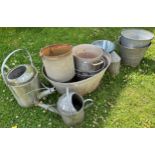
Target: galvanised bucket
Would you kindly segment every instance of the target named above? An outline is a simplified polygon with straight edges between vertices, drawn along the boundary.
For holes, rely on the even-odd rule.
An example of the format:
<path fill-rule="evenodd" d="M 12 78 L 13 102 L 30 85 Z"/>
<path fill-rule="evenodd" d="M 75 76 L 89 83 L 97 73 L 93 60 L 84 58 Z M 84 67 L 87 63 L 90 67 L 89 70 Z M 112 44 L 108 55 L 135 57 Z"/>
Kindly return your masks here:
<path fill-rule="evenodd" d="M 151 44 L 148 46 L 141 48 L 130 48 L 123 46 L 120 44 L 119 43 L 120 49 L 120 53 L 122 60 L 125 64 L 130 66 L 133 67 L 137 67 L 140 63 L 144 56 L 144 55 L 150 46 Z"/>
<path fill-rule="evenodd" d="M 121 33 L 120 41 L 123 46 L 130 48 L 144 48 L 148 46 L 149 46 L 150 43 L 154 36 L 154 34 L 148 31 L 141 29 L 125 29 L 127 30 L 123 30 Z"/>

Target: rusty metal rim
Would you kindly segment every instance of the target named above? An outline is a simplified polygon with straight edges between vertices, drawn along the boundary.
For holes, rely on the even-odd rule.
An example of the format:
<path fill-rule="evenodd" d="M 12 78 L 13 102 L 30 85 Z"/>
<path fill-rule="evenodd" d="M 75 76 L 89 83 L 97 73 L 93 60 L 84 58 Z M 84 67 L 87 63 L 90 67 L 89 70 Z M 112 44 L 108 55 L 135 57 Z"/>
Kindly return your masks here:
<path fill-rule="evenodd" d="M 72 48 L 73 46 L 69 44 L 52 44 L 54 45 L 49 45 L 42 48 L 41 47 L 40 53 L 40 57 L 50 59 L 48 60 L 61 58 L 63 57 L 70 54 L 71 52 L 72 54 Z M 41 54 L 43 49 L 50 48 L 48 47 L 56 46 L 57 45 L 67 45 L 71 46 L 71 50 L 68 51 L 64 54 L 63 54 L 56 56 L 42 56 Z"/>

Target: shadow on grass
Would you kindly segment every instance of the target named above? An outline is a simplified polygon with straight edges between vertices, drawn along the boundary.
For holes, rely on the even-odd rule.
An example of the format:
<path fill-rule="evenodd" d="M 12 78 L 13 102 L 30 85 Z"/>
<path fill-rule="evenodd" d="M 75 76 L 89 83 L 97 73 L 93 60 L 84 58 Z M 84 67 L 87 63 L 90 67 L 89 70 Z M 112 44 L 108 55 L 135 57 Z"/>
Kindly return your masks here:
<path fill-rule="evenodd" d="M 154 73 L 155 73 L 155 61 L 147 58 L 144 58 L 141 63 L 140 65 L 135 68 L 129 67 L 122 64 L 121 71 L 120 69 L 120 74 L 115 77 L 112 77 L 107 71 L 103 78 L 100 85 L 97 89 L 97 90 L 86 96 L 93 99 L 95 103 L 93 107 L 86 111 L 86 115 L 85 120 L 81 125 L 77 126 L 78 127 L 103 127 L 106 125 L 106 122 L 112 108 L 117 105 L 117 100 L 129 81 L 128 76 L 129 78 L 129 75 L 135 72 L 139 72 L 141 74 L 150 75 Z"/>
<path fill-rule="evenodd" d="M 139 67 L 137 67 L 141 70 L 141 74 L 150 75 L 154 73 L 155 73 L 155 60 L 150 59 L 146 58 L 144 58 L 141 63 Z"/>
<path fill-rule="evenodd" d="M 113 77 L 108 73 L 105 74 L 101 82 L 99 87 L 94 92 L 87 96 L 94 100 L 94 104 L 93 107 L 86 111 L 86 115 L 85 120 L 79 127 L 104 127 L 106 123 L 106 120 L 108 117 L 112 108 L 116 105 L 117 101 L 117 99 L 120 95 L 124 88 L 125 88 L 128 81 L 127 77 L 132 73 L 132 69 L 128 67 L 122 67 L 121 71 L 120 71 L 121 73 L 115 77 Z M 130 69 L 127 69 L 128 68 Z"/>

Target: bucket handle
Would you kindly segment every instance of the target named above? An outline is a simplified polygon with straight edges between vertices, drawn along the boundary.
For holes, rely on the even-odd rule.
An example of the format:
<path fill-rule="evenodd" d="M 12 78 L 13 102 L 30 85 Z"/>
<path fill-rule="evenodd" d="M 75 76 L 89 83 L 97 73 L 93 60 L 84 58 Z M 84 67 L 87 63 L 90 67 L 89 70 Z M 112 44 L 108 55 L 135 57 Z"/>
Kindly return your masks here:
<path fill-rule="evenodd" d="M 85 100 L 84 101 L 84 109 L 86 109 L 93 105 L 94 104 L 92 99 L 87 99 Z"/>
<path fill-rule="evenodd" d="M 102 56 L 99 62 L 96 62 L 92 63 L 92 66 L 97 66 L 102 64 L 106 65 L 104 64 L 105 62 L 103 56 Z"/>
<path fill-rule="evenodd" d="M 34 68 L 34 65 L 32 61 L 32 58 L 30 54 L 27 49 L 19 49 L 15 50 L 8 55 L 4 60 L 1 67 L 1 71 L 3 79 L 6 85 L 7 85 L 7 83 L 4 69 L 6 68 L 10 68 L 5 66 L 8 66 L 6 64 L 8 60 L 11 56 L 17 52 L 22 51 L 26 52 L 29 58 L 30 63 Z"/>
<path fill-rule="evenodd" d="M 103 64 L 104 62 L 104 60 L 102 58 L 100 61 L 96 63 L 92 63 L 93 66 L 97 66 Z"/>

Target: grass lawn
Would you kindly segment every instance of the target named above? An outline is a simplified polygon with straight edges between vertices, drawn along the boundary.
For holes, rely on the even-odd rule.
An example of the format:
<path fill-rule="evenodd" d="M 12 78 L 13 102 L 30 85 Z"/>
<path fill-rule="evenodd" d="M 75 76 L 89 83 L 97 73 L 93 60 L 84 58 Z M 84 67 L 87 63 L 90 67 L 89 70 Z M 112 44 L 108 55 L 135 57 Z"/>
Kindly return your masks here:
<path fill-rule="evenodd" d="M 90 97 L 94 100 L 95 104 L 91 108 L 87 109 L 85 119 L 82 124 L 81 124 L 76 127 L 135 127 L 133 128 L 142 127 L 155 127 L 155 40 L 153 40 L 152 44 L 141 63 L 137 68 L 133 68 L 125 66 L 122 63 L 120 74 L 116 77 L 112 77 L 107 71 L 103 78 L 100 85 L 96 91 L 86 96 L 85 98 Z M 0 62 L 2 63 L 7 54 L 16 49 L 21 48 L 27 48 L 31 54 L 36 67 L 37 67 L 39 72 L 41 68 L 42 64 L 39 54 L 41 48 L 50 44 L 61 43 L 70 43 L 74 45 L 85 43 L 90 43 L 95 40 L 101 39 L 105 39 L 113 41 L 117 41 L 119 35 L 122 28 L 0 28 Z M 46 127 L 50 128 L 54 127 L 67 127 L 59 116 L 55 114 L 37 107 L 27 108 L 21 108 L 13 97 L 9 90 L 5 85 L 0 74 L 0 127 Z M 10 61 L 10 66 L 14 66 L 16 64 L 27 63 L 26 59 L 21 58 L 20 54 Z M 60 94 L 56 93 L 44 100 L 50 103 L 56 103 L 56 102 Z M 155 33 L 155 28 L 144 28 L 154 33 Z M 117 51 L 119 54 L 119 49 Z"/>

